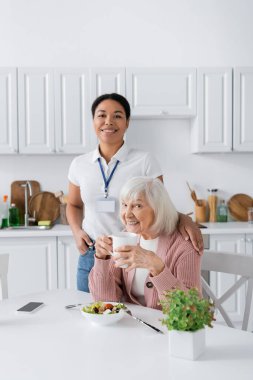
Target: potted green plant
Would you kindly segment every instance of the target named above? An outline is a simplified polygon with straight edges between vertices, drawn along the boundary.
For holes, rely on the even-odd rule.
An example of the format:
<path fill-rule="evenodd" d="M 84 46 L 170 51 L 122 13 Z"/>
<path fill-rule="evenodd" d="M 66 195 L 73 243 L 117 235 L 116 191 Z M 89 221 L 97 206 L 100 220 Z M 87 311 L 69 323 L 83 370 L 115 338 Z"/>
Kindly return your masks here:
<path fill-rule="evenodd" d="M 188 359 L 194 360 L 205 350 L 205 326 L 213 327 L 212 322 L 214 319 L 214 304 L 207 299 L 201 298 L 197 289 L 193 288 L 186 291 L 177 289 L 168 291 L 164 293 L 164 298 L 160 301 L 164 317 L 162 324 L 166 325 L 169 331 L 169 345 L 170 355 Z"/>

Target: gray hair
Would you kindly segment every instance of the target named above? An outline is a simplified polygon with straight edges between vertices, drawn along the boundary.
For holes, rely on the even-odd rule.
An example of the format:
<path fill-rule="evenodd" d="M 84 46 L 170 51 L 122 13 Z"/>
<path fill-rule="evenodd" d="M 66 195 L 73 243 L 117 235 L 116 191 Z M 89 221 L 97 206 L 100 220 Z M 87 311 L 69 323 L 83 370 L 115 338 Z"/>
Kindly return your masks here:
<path fill-rule="evenodd" d="M 120 205 L 124 201 L 133 201 L 138 199 L 138 196 L 143 195 L 147 201 L 149 205 L 154 211 L 155 219 L 153 226 L 151 227 L 153 232 L 160 235 L 163 234 L 168 234 L 172 233 L 175 229 L 178 221 L 178 214 L 170 198 L 168 193 L 163 184 L 158 178 L 154 179 L 147 177 L 134 177 L 125 183 L 121 190 L 120 197 Z"/>

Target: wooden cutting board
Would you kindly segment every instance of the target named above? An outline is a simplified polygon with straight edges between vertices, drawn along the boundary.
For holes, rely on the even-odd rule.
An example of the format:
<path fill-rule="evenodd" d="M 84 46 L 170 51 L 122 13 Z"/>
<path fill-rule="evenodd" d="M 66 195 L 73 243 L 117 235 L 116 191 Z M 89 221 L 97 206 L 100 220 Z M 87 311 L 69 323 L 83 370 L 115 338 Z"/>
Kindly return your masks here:
<path fill-rule="evenodd" d="M 245 194 L 234 194 L 236 195 L 232 196 L 228 202 L 228 208 L 231 215 L 235 220 L 243 221 L 247 221 L 248 219 L 248 209 L 249 207 L 253 207 L 253 198 Z"/>
<path fill-rule="evenodd" d="M 40 192 L 31 197 L 29 204 L 29 214 L 33 216 L 35 216 L 35 218 L 37 222 L 43 220 L 49 220 L 54 223 L 59 216 L 60 214 L 60 202 L 58 198 L 56 198 L 54 194 L 50 192 Z"/>
<path fill-rule="evenodd" d="M 15 181 L 11 183 L 11 203 L 15 203 L 17 208 L 19 209 L 20 224 L 24 224 L 25 203 L 25 189 L 19 185 L 24 184 L 28 181 L 26 180 L 18 180 L 20 181 Z M 30 182 L 32 190 L 32 195 L 36 194 L 36 193 L 40 192 L 40 183 L 34 180 L 27 180 Z M 29 197 L 29 191 L 28 193 L 28 204 L 31 197 L 30 195 Z"/>

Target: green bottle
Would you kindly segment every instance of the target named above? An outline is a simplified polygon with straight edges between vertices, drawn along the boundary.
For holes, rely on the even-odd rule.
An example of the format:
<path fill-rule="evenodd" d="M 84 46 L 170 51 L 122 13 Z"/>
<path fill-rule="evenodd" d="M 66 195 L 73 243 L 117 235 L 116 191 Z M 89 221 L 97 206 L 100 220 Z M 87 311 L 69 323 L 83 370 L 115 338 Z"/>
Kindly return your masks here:
<path fill-rule="evenodd" d="M 228 214 L 227 207 L 224 200 L 221 200 L 221 201 L 217 208 L 217 222 L 227 222 L 227 218 Z"/>
<path fill-rule="evenodd" d="M 9 225 L 12 226 L 19 226 L 19 211 L 15 204 L 13 203 L 12 203 L 10 208 L 9 209 Z"/>

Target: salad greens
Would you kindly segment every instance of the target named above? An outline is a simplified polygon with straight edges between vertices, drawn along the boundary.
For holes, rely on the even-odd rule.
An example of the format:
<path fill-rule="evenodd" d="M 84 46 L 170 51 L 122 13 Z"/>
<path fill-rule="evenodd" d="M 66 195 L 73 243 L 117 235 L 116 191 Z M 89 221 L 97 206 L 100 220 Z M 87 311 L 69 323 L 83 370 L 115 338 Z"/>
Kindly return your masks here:
<path fill-rule="evenodd" d="M 102 314 L 100 315 L 107 314 L 114 314 L 119 313 L 120 310 L 122 310 L 126 309 L 126 307 L 123 303 L 119 303 L 115 304 L 103 302 L 102 301 L 99 301 L 95 302 L 83 307 L 82 310 L 84 312 L 92 314 Z"/>

